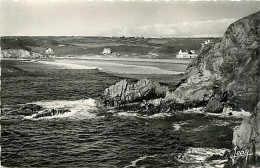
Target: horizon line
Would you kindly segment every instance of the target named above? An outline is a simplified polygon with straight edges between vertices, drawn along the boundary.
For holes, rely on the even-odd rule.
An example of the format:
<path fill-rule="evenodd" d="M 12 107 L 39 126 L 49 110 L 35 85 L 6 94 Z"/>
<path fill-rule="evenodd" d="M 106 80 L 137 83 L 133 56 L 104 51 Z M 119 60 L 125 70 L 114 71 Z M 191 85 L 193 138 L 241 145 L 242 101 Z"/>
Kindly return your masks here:
<path fill-rule="evenodd" d="M 76 35 L 3 35 L 0 36 L 1 38 L 4 37 L 94 37 L 111 38 L 220 38 L 224 36 L 181 36 L 183 37 L 179 36 L 175 37 L 174 36 L 164 37 L 155 37 L 149 36 L 151 37 L 143 36 L 92 36 Z"/>

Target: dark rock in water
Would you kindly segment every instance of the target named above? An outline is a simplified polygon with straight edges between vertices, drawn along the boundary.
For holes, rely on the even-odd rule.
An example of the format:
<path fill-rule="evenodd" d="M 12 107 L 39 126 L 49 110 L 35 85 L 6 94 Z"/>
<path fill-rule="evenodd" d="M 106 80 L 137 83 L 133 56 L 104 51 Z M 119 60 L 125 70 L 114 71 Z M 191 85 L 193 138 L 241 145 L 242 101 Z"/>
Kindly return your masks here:
<path fill-rule="evenodd" d="M 27 104 L 23 106 L 19 109 L 22 110 L 27 110 L 28 109 L 32 111 L 38 111 L 42 109 L 43 109 L 42 106 L 35 104 Z"/>
<path fill-rule="evenodd" d="M 106 89 L 104 93 L 102 98 L 102 102 L 107 106 L 115 107 L 121 105 L 129 103 L 138 102 L 142 102 L 142 100 L 148 100 L 163 97 L 165 96 L 167 91 L 168 91 L 168 88 L 164 86 L 161 86 L 158 82 L 154 82 L 150 80 L 146 79 L 143 79 L 138 81 L 138 82 L 133 84 L 129 83 L 125 80 L 123 80 L 113 85 Z"/>
<path fill-rule="evenodd" d="M 39 105 L 35 104 L 27 104 L 22 106 L 21 106 L 16 110 L 11 111 L 6 115 L 11 116 L 33 116 L 33 118 L 39 118 L 43 117 L 59 115 L 69 112 L 72 112 L 68 109 L 52 109 L 50 110 L 46 109 Z"/>
<path fill-rule="evenodd" d="M 206 112 L 218 113 L 222 113 L 223 112 L 223 108 L 224 108 L 221 102 L 213 98 L 211 98 L 208 103 L 205 110 L 206 110 Z"/>
<path fill-rule="evenodd" d="M 35 118 L 39 118 L 51 116 L 59 115 L 70 112 L 70 110 L 68 109 L 53 109 L 49 110 L 46 110 L 38 113 L 34 116 L 32 117 Z"/>
<path fill-rule="evenodd" d="M 42 110 L 43 108 L 43 107 L 36 104 L 27 104 L 23 106 L 18 109 L 17 113 L 18 115 L 22 115 L 29 116 L 37 113 L 37 112 Z"/>
<path fill-rule="evenodd" d="M 231 116 L 234 114 L 231 112 L 228 113 L 230 117 Z"/>
<path fill-rule="evenodd" d="M 37 111 L 32 111 L 28 109 L 26 109 L 24 110 L 19 112 L 20 116 L 21 115 L 29 116 L 35 113 Z"/>
<path fill-rule="evenodd" d="M 225 157 L 221 155 L 215 154 L 212 155 L 212 156 L 206 159 L 207 161 L 218 160 L 223 160 Z"/>

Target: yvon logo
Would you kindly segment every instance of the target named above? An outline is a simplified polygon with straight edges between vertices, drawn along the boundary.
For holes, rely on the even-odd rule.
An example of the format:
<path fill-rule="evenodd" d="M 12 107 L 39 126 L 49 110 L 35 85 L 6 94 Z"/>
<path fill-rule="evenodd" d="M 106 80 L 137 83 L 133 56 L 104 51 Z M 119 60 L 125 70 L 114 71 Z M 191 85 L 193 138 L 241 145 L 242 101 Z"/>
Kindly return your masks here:
<path fill-rule="evenodd" d="M 230 157 L 232 161 L 232 165 L 235 164 L 236 160 L 242 157 L 245 157 L 246 158 L 246 162 L 247 162 L 248 156 L 251 155 L 253 155 L 249 153 L 249 149 L 242 150 L 238 150 L 238 149 L 237 145 L 234 149 L 234 152 Z"/>

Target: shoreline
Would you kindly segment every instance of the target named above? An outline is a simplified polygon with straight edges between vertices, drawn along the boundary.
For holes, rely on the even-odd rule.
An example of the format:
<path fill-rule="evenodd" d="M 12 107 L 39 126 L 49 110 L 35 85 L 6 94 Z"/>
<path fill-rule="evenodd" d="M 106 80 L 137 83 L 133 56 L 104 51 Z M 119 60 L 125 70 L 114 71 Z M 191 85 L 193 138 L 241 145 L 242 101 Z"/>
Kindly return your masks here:
<path fill-rule="evenodd" d="M 106 61 L 120 61 L 137 62 L 142 62 L 159 63 L 166 63 L 183 64 L 188 64 L 194 59 L 162 59 L 140 58 L 135 58 L 131 57 L 127 58 L 123 57 L 107 57 L 101 56 L 97 55 L 99 56 L 80 56 L 68 57 L 66 56 L 62 57 L 46 58 L 42 59 L 34 58 L 1 58 L 0 60 L 35 60 L 39 61 L 43 60 L 46 61 L 57 60 L 66 59 L 71 60 L 69 59 L 84 60 L 89 60 Z"/>
<path fill-rule="evenodd" d="M 110 61 L 121 61 L 138 62 L 143 62 L 160 63 L 166 63 L 183 64 L 188 64 L 194 59 L 160 59 L 142 58 L 136 58 L 128 57 L 130 58 L 120 57 L 114 57 L 96 56 L 87 56 L 89 57 L 82 56 L 79 56 L 75 57 L 58 57 L 54 59 L 65 59 L 63 58 L 70 59 L 88 60 L 93 60 Z"/>

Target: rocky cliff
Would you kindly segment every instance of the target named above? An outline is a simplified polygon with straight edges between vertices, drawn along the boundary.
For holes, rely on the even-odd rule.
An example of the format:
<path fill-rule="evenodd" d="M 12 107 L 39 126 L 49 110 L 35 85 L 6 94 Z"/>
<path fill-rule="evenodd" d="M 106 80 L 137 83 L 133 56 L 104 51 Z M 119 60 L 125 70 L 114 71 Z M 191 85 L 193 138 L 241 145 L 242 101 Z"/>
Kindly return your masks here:
<path fill-rule="evenodd" d="M 234 108 L 242 108 L 245 110 L 253 110 L 259 98 L 260 91 L 259 87 L 260 79 L 260 54 L 259 40 L 260 30 L 259 28 L 260 24 L 260 12 L 244 18 L 230 25 L 224 35 L 222 40 L 203 50 L 199 56 L 189 65 L 185 75 L 176 90 L 166 95 L 165 102 L 171 104 L 182 104 L 192 106 L 208 105 L 207 111 L 215 108 L 218 113 L 220 110 L 223 103 Z M 214 104 L 219 107 L 213 107 Z"/>
<path fill-rule="evenodd" d="M 224 106 L 228 106 L 234 109 L 241 109 L 249 111 L 254 111 L 251 118 L 245 119 L 240 127 L 234 133 L 233 145 L 242 148 L 247 148 L 252 154 L 253 161 L 259 156 L 260 146 L 259 127 L 260 123 L 259 119 L 260 99 L 260 12 L 256 13 L 239 20 L 229 26 L 222 39 L 218 42 L 209 46 L 204 47 L 198 57 L 189 65 L 183 78 L 172 92 L 167 92 L 164 98 L 145 101 L 146 105 L 150 111 L 154 111 L 154 109 L 159 109 L 160 112 L 165 111 L 173 111 L 189 107 L 206 106 L 206 111 L 213 112 L 222 112 Z M 133 96 L 137 99 L 146 99 L 149 97 Z M 115 96 L 118 97 L 125 97 L 126 95 L 120 93 Z M 133 85 L 130 90 L 135 90 Z M 123 102 L 127 102 L 125 98 Z"/>
<path fill-rule="evenodd" d="M 210 47 L 202 51 L 198 58 L 193 61 L 189 66 L 185 75 L 176 90 L 166 95 L 164 102 L 171 107 L 176 107 L 177 104 L 192 106 L 206 105 L 206 111 L 215 112 L 222 112 L 223 106 L 228 106 L 237 109 L 242 109 L 254 112 L 251 117 L 244 120 L 239 128 L 234 131 L 233 144 L 234 149 L 231 153 L 232 155 L 237 154 L 236 151 L 239 151 L 240 157 L 242 161 L 238 161 L 237 165 L 244 166 L 247 164 L 256 164 L 260 156 L 260 117 L 260 47 L 260 11 L 254 14 L 241 19 L 230 25 L 221 40 Z M 246 150 L 249 150 L 250 156 L 249 159 L 240 153 Z M 235 162 L 230 165 L 235 166 Z"/>

